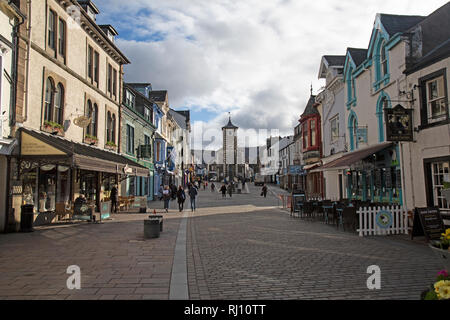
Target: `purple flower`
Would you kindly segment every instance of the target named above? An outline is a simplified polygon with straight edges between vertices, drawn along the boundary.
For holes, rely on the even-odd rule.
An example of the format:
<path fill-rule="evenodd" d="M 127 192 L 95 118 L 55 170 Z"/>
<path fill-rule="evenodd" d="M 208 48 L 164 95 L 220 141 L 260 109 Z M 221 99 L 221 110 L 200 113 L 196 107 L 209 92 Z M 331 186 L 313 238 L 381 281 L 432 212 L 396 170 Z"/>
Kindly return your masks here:
<path fill-rule="evenodd" d="M 448 274 L 446 270 L 440 270 L 442 271 L 438 272 L 438 276 L 443 275 L 441 276 L 448 277 Z"/>

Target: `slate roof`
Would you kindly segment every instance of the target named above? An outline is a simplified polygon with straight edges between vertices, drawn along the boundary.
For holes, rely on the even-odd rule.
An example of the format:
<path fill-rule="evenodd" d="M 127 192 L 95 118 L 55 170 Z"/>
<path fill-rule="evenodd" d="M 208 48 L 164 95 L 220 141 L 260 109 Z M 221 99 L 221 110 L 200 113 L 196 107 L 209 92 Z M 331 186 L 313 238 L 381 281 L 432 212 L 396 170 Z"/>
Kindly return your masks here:
<path fill-rule="evenodd" d="M 229 117 L 229 120 L 226 126 L 222 127 L 222 129 L 238 129 L 238 127 L 232 124 L 231 119 L 231 117 Z"/>
<path fill-rule="evenodd" d="M 355 64 L 357 68 L 362 62 L 366 60 L 368 51 L 368 49 L 356 48 L 347 48 L 347 52 L 350 53 L 350 54 Z"/>
<path fill-rule="evenodd" d="M 444 42 L 426 55 L 421 58 L 405 71 L 406 74 L 410 74 L 420 69 L 428 66 L 442 59 L 444 59 L 450 56 L 450 38 Z"/>
<path fill-rule="evenodd" d="M 311 95 L 303 113 L 301 116 L 301 118 L 302 118 L 309 115 L 314 114 L 319 114 L 318 110 L 315 107 L 315 97 L 317 96 Z"/>
<path fill-rule="evenodd" d="M 187 129 L 186 122 L 186 118 L 181 114 L 172 109 L 169 109 L 169 114 L 171 114 L 175 121 L 180 127 L 181 129 L 185 130 Z"/>
<path fill-rule="evenodd" d="M 167 94 L 167 90 L 154 90 L 149 93 L 151 99 L 156 102 L 164 102 L 166 99 Z"/>
<path fill-rule="evenodd" d="M 411 16 L 399 15 L 383 14 L 379 14 L 380 18 L 380 21 L 384 27 L 386 31 L 391 36 L 397 33 L 406 31 L 426 18 L 423 16 Z"/>
<path fill-rule="evenodd" d="M 281 150 L 285 148 L 290 145 L 290 144 L 294 142 L 294 137 L 293 135 L 291 136 L 283 137 L 279 142 L 279 150 Z"/>
<path fill-rule="evenodd" d="M 328 62 L 329 66 L 344 66 L 346 56 L 340 55 L 326 55 L 325 54 L 324 59 Z"/>

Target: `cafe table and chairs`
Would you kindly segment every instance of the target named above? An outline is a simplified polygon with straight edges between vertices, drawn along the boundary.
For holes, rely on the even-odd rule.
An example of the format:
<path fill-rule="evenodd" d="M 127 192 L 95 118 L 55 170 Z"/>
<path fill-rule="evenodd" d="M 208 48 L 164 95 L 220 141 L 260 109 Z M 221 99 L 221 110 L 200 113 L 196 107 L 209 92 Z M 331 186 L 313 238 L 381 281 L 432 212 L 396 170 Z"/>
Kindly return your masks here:
<path fill-rule="evenodd" d="M 327 225 L 329 222 L 329 215 L 332 214 L 333 206 L 333 204 L 331 200 L 325 200 L 324 202 L 323 200 L 322 206 L 324 213 L 324 221 Z"/>

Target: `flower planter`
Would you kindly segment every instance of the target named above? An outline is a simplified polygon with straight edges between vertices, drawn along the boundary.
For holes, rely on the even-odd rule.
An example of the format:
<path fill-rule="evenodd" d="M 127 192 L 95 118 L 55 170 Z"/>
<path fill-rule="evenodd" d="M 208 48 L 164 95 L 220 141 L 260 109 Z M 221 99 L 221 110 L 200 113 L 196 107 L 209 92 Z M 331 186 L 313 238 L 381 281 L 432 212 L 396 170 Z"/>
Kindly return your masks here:
<path fill-rule="evenodd" d="M 98 141 L 98 140 L 86 137 L 84 139 L 84 143 L 89 144 L 97 145 Z"/>
<path fill-rule="evenodd" d="M 115 151 L 116 151 L 117 146 L 107 145 L 106 144 L 104 148 L 108 150 Z"/>
<path fill-rule="evenodd" d="M 444 266 L 447 269 L 445 270 L 450 270 L 450 252 L 448 249 L 446 250 L 441 249 L 429 244 L 429 246 L 433 251 L 438 256 L 442 259 Z"/>
<path fill-rule="evenodd" d="M 52 133 L 57 132 L 57 134 L 62 136 L 64 135 L 63 131 L 64 132 L 62 128 L 50 126 L 51 125 L 43 125 L 45 126 L 41 127 L 42 130 L 48 133 Z"/>

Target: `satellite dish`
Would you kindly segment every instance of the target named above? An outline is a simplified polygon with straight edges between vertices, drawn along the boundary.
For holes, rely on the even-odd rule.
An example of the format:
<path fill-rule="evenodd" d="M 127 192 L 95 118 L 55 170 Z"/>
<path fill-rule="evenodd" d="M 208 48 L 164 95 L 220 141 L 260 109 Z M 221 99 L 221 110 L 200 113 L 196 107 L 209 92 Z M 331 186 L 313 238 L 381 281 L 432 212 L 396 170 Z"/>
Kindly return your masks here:
<path fill-rule="evenodd" d="M 92 118 L 87 118 L 89 117 L 83 115 L 74 119 L 74 124 L 80 127 L 85 128 L 91 124 Z"/>

